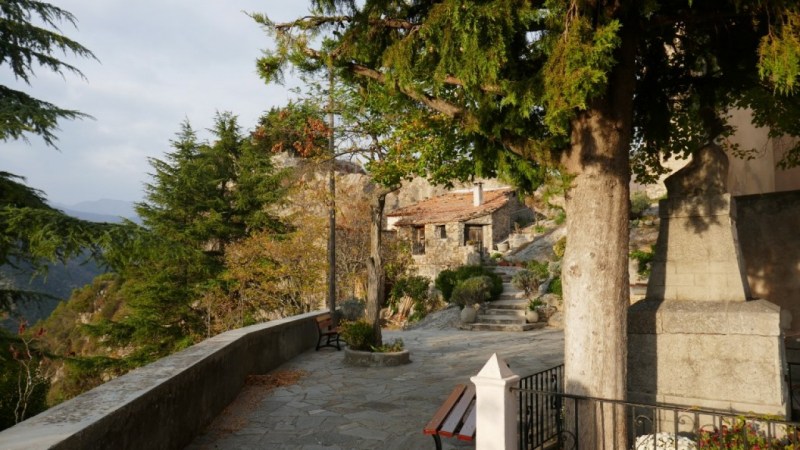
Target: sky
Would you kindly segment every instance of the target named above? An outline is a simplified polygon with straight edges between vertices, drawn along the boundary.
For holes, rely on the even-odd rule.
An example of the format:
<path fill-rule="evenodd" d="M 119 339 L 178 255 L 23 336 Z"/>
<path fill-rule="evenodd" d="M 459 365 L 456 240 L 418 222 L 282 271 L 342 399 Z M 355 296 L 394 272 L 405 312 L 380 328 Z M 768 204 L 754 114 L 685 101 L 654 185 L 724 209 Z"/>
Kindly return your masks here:
<path fill-rule="evenodd" d="M 262 12 L 278 23 L 308 14 L 308 3 L 302 0 L 53 0 L 52 4 L 71 12 L 77 19 L 77 30 L 67 23 L 60 26 L 64 34 L 90 49 L 99 60 L 63 58 L 83 71 L 86 80 L 67 72 L 63 77 L 38 67 L 29 87 L 15 81 L 7 65 L 0 66 L 0 83 L 65 108 L 78 110 L 93 116 L 94 120 L 62 120 L 56 133 L 58 150 L 49 147 L 37 136 L 29 137 L 30 142 L 16 141 L 0 142 L 0 170 L 25 177 L 28 185 L 43 191 L 49 201 L 65 205 L 102 199 L 142 201 L 144 183 L 150 182 L 148 157 L 162 158 L 183 121 L 187 119 L 203 139 L 207 139 L 216 111 L 230 111 L 237 115 L 243 131 L 252 129 L 260 115 L 271 107 L 286 104 L 292 95 L 289 89 L 295 81 L 287 77 L 287 86 L 267 85 L 256 74 L 255 62 L 263 50 L 271 46 L 270 38 L 245 12 Z"/>

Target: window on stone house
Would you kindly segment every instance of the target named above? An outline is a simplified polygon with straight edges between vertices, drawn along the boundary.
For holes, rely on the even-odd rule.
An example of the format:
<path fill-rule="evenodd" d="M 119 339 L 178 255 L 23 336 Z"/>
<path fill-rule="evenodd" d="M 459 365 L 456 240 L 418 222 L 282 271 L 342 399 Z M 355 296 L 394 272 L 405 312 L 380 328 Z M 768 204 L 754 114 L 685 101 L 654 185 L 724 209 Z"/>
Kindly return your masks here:
<path fill-rule="evenodd" d="M 424 226 L 414 226 L 412 229 L 412 254 L 418 255 L 425 254 L 425 230 Z"/>
<path fill-rule="evenodd" d="M 447 238 L 446 229 L 445 225 L 436 225 L 435 230 L 435 236 L 440 239 L 445 239 Z"/>

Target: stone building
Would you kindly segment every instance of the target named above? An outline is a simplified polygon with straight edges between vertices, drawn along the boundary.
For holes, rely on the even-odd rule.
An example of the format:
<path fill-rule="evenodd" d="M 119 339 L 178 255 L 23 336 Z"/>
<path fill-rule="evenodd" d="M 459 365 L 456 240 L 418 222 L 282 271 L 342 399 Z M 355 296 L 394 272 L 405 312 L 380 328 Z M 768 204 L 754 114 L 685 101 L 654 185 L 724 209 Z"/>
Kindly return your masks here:
<path fill-rule="evenodd" d="M 396 230 L 399 238 L 411 241 L 413 258 L 420 274 L 433 279 L 442 270 L 469 264 L 477 264 L 507 238 L 517 225 L 531 223 L 535 213 L 522 202 L 512 188 L 483 189 L 482 183 L 476 183 L 474 189 L 467 191 L 457 191 L 420 201 L 386 214 L 388 230 Z"/>

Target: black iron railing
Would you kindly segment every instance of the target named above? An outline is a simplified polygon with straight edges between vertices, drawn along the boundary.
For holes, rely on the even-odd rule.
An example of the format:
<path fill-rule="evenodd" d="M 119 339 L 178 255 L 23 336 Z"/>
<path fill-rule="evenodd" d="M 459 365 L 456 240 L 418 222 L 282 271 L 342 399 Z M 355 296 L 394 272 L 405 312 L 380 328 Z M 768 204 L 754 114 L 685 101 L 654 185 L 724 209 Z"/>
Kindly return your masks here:
<path fill-rule="evenodd" d="M 791 408 L 791 418 L 794 422 L 800 420 L 800 363 L 788 363 L 788 384 Z"/>
<path fill-rule="evenodd" d="M 546 443 L 558 438 L 561 426 L 561 412 L 560 397 L 547 396 L 539 392 L 554 392 L 559 393 L 563 392 L 563 382 L 564 364 L 555 367 L 520 379 L 518 387 L 520 392 L 519 399 L 520 423 L 519 421 L 520 449 L 527 449 L 540 448 Z"/>
<path fill-rule="evenodd" d="M 520 405 L 520 449 L 558 448 L 566 449 L 600 448 L 626 450 L 707 449 L 800 449 L 800 423 L 788 422 L 776 417 L 747 415 L 675 405 L 637 403 L 572 395 L 563 393 L 563 365 L 522 379 L 518 388 Z M 615 434 L 625 429 L 624 440 L 606 435 L 606 429 Z M 595 443 L 585 442 L 595 438 Z"/>

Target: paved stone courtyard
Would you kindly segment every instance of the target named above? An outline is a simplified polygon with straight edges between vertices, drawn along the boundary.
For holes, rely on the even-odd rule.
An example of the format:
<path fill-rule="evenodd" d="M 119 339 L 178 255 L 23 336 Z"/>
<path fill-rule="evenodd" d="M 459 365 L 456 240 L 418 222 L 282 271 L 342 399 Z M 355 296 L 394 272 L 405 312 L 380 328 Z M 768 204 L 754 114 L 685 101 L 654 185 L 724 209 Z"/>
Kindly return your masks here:
<path fill-rule="evenodd" d="M 384 332 L 384 342 L 400 337 L 411 352 L 412 363 L 404 366 L 376 368 L 356 368 L 343 365 L 343 353 L 330 348 L 307 352 L 282 366 L 274 375 L 303 373 L 293 384 L 271 390 L 246 387 L 234 403 L 187 448 L 192 450 L 209 449 L 434 449 L 433 438 L 422 434 L 422 429 L 456 384 L 469 382 L 469 377 L 475 375 L 495 352 L 505 359 L 516 373 L 523 376 L 558 365 L 563 361 L 563 333 L 557 330 L 545 329 L 521 333 L 466 331 L 450 329 L 422 329 Z M 451 439 L 443 439 L 444 448 L 468 448 L 473 446 Z"/>

